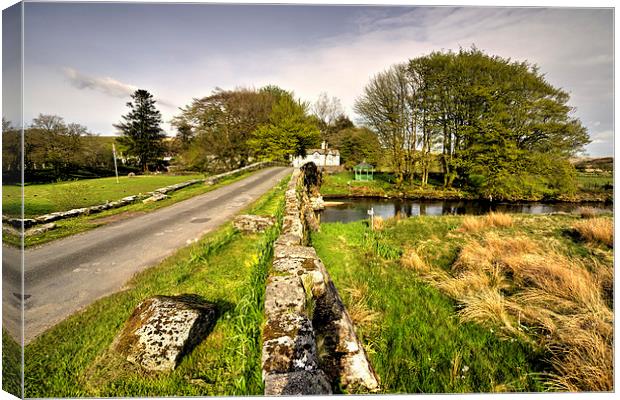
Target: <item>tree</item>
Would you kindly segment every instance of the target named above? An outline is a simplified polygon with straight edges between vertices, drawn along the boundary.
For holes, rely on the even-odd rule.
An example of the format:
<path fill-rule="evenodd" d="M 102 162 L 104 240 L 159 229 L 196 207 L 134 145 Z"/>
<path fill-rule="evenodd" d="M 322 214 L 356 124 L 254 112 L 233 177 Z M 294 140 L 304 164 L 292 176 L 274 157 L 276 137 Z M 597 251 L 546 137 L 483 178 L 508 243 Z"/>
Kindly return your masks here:
<path fill-rule="evenodd" d="M 216 89 L 210 96 L 198 99 L 194 99 L 192 103 L 181 110 L 181 114 L 174 118 L 173 123 L 179 132 L 177 136 L 182 142 L 181 158 L 187 166 L 203 170 L 207 169 L 215 171 L 235 169 L 243 166 L 256 155 L 248 145 L 248 141 L 251 137 L 252 133 L 258 126 L 267 122 L 274 103 L 278 97 L 283 96 L 284 91 L 274 86 L 269 86 L 258 91 L 251 89 L 240 88 L 233 90 Z"/>
<path fill-rule="evenodd" d="M 21 132 L 13 126 L 11 122 L 2 117 L 2 162 L 3 178 L 6 183 L 19 183 L 21 180 L 21 154 L 22 149 L 21 142 Z"/>
<path fill-rule="evenodd" d="M 161 113 L 155 108 L 155 100 L 150 92 L 140 89 L 131 94 L 132 101 L 126 104 L 130 109 L 128 114 L 122 116 L 123 121 L 113 126 L 120 130 L 122 136 L 117 139 L 129 156 L 133 156 L 137 159 L 137 163 L 143 171 L 148 171 L 149 164 L 161 158 L 165 151 L 163 140 L 165 136 L 160 126 L 162 122 Z"/>
<path fill-rule="evenodd" d="M 342 163 L 346 166 L 350 168 L 359 163 L 364 161 L 376 166 L 379 163 L 381 155 L 381 149 L 379 141 L 376 134 L 367 128 L 360 128 L 350 127 L 339 131 L 334 137 L 333 145 L 339 149 Z"/>
<path fill-rule="evenodd" d="M 397 64 L 385 71 L 374 76 L 364 90 L 363 94 L 355 101 L 355 109 L 362 117 L 365 123 L 376 133 L 382 147 L 387 152 L 389 164 L 397 175 L 397 184 L 401 184 L 406 177 L 412 178 L 415 164 L 415 148 L 417 140 L 418 114 L 418 109 L 412 106 L 413 99 L 412 88 L 407 72 L 406 65 L 402 64 Z"/>
<path fill-rule="evenodd" d="M 26 172 L 33 170 L 38 165 L 41 169 L 51 165 L 55 178 L 61 178 L 66 171 L 82 164 L 83 137 L 89 135 L 87 128 L 77 123 L 66 124 L 61 116 L 40 114 L 33 121 L 30 127 L 25 133 L 25 156 Z"/>
<path fill-rule="evenodd" d="M 320 122 L 320 127 L 323 134 L 325 129 L 334 123 L 337 117 L 343 114 L 343 111 L 340 100 L 336 97 L 329 98 L 326 92 L 321 92 L 316 102 L 311 107 L 312 114 L 316 116 Z"/>
<path fill-rule="evenodd" d="M 308 104 L 294 100 L 293 95 L 289 94 L 280 98 L 274 106 L 270 114 L 268 123 L 260 126 L 254 133 L 250 145 L 256 153 L 259 158 L 266 160 L 288 161 L 291 156 L 305 155 L 306 149 L 312 146 L 318 146 L 320 139 L 320 132 L 313 118 L 308 115 Z"/>
<path fill-rule="evenodd" d="M 567 93 L 550 85 L 536 67 L 526 62 L 516 62 L 496 56 L 490 56 L 474 47 L 457 52 L 436 52 L 410 60 L 406 65 L 398 64 L 372 78 L 361 96 L 356 102 L 356 109 L 367 125 L 377 132 L 380 142 L 386 150 L 392 169 L 401 179 L 419 171 L 423 186 L 427 181 L 432 160 L 438 157 L 442 166 L 445 186 L 450 188 L 454 183 L 475 188 L 494 197 L 493 192 L 517 175 L 529 174 L 541 177 L 533 187 L 541 194 L 551 187 L 553 179 L 540 175 L 553 173 L 537 167 L 540 159 L 550 160 L 562 171 L 567 171 L 563 160 L 583 148 L 589 141 L 587 133 L 580 121 L 570 115 L 573 110 L 568 104 L 569 97 Z M 508 190 L 501 189 L 496 194 L 516 198 L 514 185 Z M 563 182 L 570 180 L 571 173 L 563 173 Z"/>

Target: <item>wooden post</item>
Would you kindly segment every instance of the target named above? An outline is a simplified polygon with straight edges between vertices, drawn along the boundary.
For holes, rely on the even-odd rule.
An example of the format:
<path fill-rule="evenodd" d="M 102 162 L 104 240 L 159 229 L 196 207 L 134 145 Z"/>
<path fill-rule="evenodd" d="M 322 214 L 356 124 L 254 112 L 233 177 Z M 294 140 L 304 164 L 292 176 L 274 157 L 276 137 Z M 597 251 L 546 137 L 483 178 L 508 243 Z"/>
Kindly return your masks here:
<path fill-rule="evenodd" d="M 116 153 L 115 148 L 115 144 L 113 143 L 112 142 L 113 152 L 114 165 L 115 169 L 116 181 L 118 183 L 120 183 L 119 180 L 117 166 Z"/>
<path fill-rule="evenodd" d="M 372 206 L 371 209 L 367 211 L 368 215 L 370 215 L 370 220 L 371 230 L 374 230 L 374 209 Z"/>

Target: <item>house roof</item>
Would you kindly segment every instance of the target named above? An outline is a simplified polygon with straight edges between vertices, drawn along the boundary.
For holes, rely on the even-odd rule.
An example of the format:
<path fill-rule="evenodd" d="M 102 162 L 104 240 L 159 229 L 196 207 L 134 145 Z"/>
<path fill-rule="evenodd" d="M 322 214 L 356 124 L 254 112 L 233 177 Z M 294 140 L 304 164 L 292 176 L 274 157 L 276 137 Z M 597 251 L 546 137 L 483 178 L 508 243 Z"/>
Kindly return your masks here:
<path fill-rule="evenodd" d="M 327 154 L 328 155 L 339 155 L 339 150 L 335 149 L 331 149 L 327 148 L 329 149 L 307 149 L 306 151 L 306 155 L 311 155 L 315 153 L 317 153 L 321 155 Z"/>
<path fill-rule="evenodd" d="M 374 166 L 365 162 L 361 162 L 363 163 L 357 164 L 358 165 L 354 166 L 354 169 L 359 170 L 364 170 L 373 169 L 374 167 Z"/>

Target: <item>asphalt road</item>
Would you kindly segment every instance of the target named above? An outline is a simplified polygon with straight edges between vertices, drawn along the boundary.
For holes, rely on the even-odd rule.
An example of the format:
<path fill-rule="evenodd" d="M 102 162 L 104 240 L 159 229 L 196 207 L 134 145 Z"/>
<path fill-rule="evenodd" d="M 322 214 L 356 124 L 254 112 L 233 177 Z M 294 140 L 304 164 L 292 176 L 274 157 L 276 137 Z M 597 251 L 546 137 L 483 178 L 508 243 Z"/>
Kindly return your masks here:
<path fill-rule="evenodd" d="M 244 179 L 215 190 L 146 214 L 118 221 L 84 233 L 61 239 L 39 247 L 26 250 L 24 257 L 25 306 L 24 311 L 25 332 L 24 337 L 26 343 L 75 312 L 102 297 L 119 291 L 134 274 L 156 264 L 179 249 L 220 226 L 271 188 L 281 179 L 291 172 L 290 168 L 277 167 L 261 170 Z M 14 337 L 19 337 L 19 272 L 19 250 L 4 246 L 3 251 L 3 323 Z"/>

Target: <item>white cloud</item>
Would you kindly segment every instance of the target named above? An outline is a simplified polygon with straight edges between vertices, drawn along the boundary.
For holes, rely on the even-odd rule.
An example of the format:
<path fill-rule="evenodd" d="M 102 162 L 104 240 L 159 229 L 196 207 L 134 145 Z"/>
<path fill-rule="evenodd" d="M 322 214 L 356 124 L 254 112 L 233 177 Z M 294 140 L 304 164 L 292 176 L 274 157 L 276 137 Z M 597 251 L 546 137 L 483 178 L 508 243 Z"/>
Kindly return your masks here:
<path fill-rule="evenodd" d="M 93 77 L 80 72 L 73 68 L 68 67 L 64 67 L 63 71 L 72 86 L 78 89 L 88 89 L 100 92 L 113 97 L 124 98 L 129 98 L 131 94 L 135 92 L 139 87 L 119 81 L 110 77 Z M 169 107 L 176 107 L 171 103 L 162 99 L 157 99 L 157 102 L 161 105 Z"/>
<path fill-rule="evenodd" d="M 252 54 L 241 54 L 226 58 L 211 58 L 199 64 L 200 74 L 190 72 L 194 82 L 202 82 L 202 87 L 215 86 L 230 88 L 237 86 L 273 83 L 295 91 L 297 95 L 308 100 L 315 100 L 323 90 L 340 98 L 348 113 L 355 117 L 352 106 L 371 76 L 394 64 L 437 50 L 457 49 L 474 45 L 488 53 L 519 61 L 526 60 L 539 66 L 549 82 L 571 93 L 570 104 L 577 108 L 576 114 L 595 135 L 594 130 L 613 130 L 613 42 L 611 14 L 603 10 L 499 8 L 418 8 L 396 17 L 389 16 L 381 9 L 361 16 L 356 20 L 358 32 L 333 37 L 310 46 L 282 49 L 266 53 L 259 50 Z M 191 89 L 192 97 L 208 94 L 194 92 L 196 84 Z M 585 121 L 600 121 L 599 125 L 590 124 Z M 209 71 L 207 78 L 202 71 Z"/>
<path fill-rule="evenodd" d="M 515 60 L 527 60 L 539 66 L 549 82 L 571 93 L 571 105 L 577 108 L 576 114 L 588 127 L 596 145 L 587 147 L 591 153 L 602 151 L 609 155 L 613 136 L 613 14 L 607 10 L 581 9 L 446 7 L 418 7 L 397 16 L 387 8 L 378 7 L 356 17 L 353 31 L 309 44 L 269 51 L 259 48 L 228 56 L 213 54 L 199 58 L 191 58 L 181 67 L 168 71 L 163 68 L 141 77 L 148 90 L 168 99 L 157 103 L 167 107 L 162 112 L 167 122 L 177 111 L 173 105 L 186 105 L 194 98 L 208 95 L 216 86 L 228 89 L 240 86 L 259 87 L 268 84 L 276 84 L 295 92 L 302 99 L 314 101 L 322 91 L 340 98 L 346 111 L 354 118 L 353 104 L 371 77 L 394 64 L 438 50 L 454 50 L 474 44 L 488 53 Z M 93 77 L 72 68 L 65 68 L 64 74 L 76 92 L 97 91 L 99 104 L 109 103 L 109 114 L 116 118 L 119 109 L 125 106 L 116 99 L 127 99 L 139 82 L 126 83 L 110 77 Z M 85 107 L 76 100 L 84 95 L 65 100 L 60 114 L 77 113 L 76 109 Z M 100 127 L 101 131 L 109 130 L 116 120 L 110 119 L 109 128 Z M 98 108 L 99 119 L 103 118 L 103 108 Z"/>

